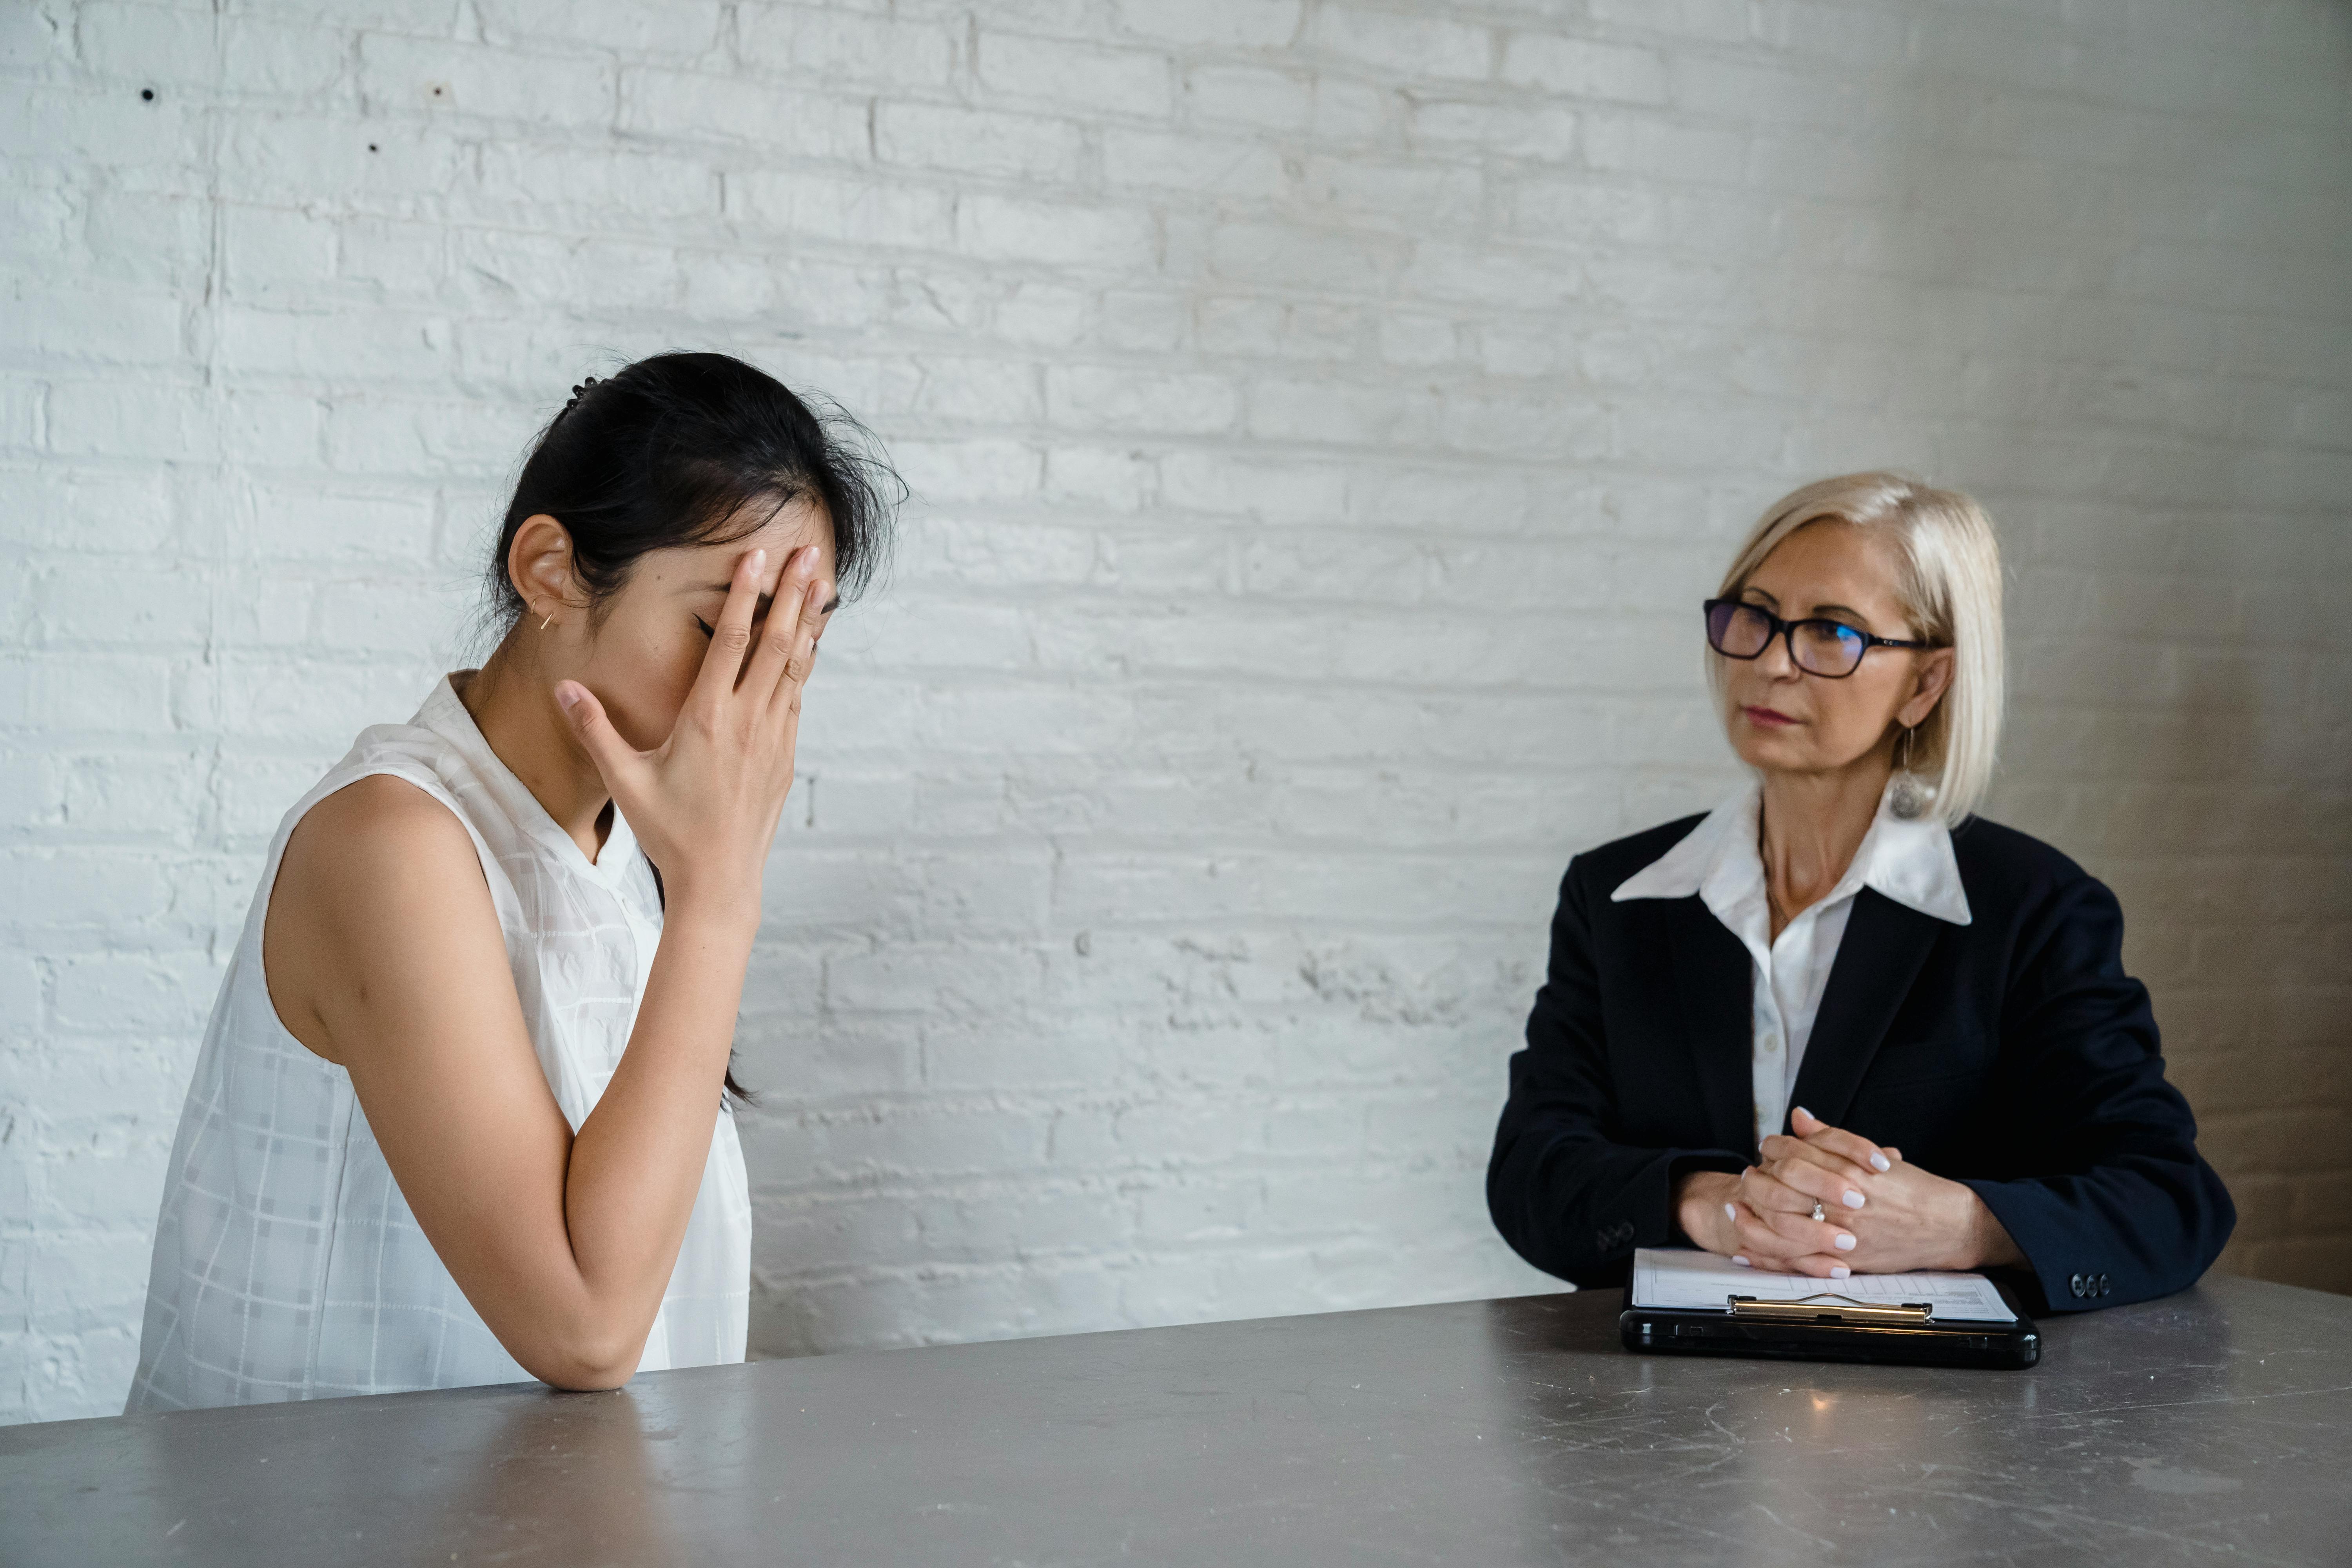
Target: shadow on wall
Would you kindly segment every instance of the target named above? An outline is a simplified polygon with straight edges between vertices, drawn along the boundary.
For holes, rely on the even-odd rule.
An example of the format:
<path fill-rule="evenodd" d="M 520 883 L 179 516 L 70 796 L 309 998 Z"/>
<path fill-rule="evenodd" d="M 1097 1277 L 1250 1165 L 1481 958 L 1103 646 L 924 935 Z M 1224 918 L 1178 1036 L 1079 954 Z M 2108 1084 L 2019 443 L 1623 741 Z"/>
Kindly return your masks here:
<path fill-rule="evenodd" d="M 2150 986 L 2163 1029 L 2168 1074 L 2200 1115 L 2200 1148 L 2224 1177 L 2239 1210 L 2231 1244 L 2218 1268 L 2331 1290 L 2352 1291 L 2352 1233 L 2322 1203 L 2314 1152 L 2352 1150 L 2352 1056 L 2341 1014 L 2341 977 L 2329 973 L 2326 907 L 2342 904 L 2349 883 L 2342 854 L 2314 853 L 2314 838 L 2327 832 L 2310 747 L 2300 743 L 2301 692 L 2259 679 L 2258 653 L 2193 657 L 2158 662 L 2159 702 L 2142 742 L 2147 766 L 2139 777 L 2115 780 L 2115 793 L 2138 805 L 2107 837 L 2116 888 L 2129 918 L 2150 935 L 2127 939 L 2126 960 Z M 2187 664 L 2185 678 L 2164 680 L 2163 663 Z M 2336 1007 L 2312 1007 L 2313 996 L 2336 995 Z"/>
<path fill-rule="evenodd" d="M 1979 494 L 2000 522 L 2010 560 L 2011 691 L 2004 767 L 1990 814 L 2050 840 L 2116 888 L 2127 917 L 2126 964 L 2153 992 L 2170 1076 L 2200 1115 L 2201 1150 L 2230 1184 L 2241 1218 L 2220 1268 L 2290 1283 L 2352 1292 L 2352 1219 L 2335 1200 L 2352 1167 L 2352 988 L 2345 965 L 2352 909 L 2352 803 L 2339 685 L 2352 638 L 2330 605 L 2347 586 L 2339 475 L 2352 442 L 2352 329 L 2290 340 L 2290 321 L 2343 320 L 2318 258 L 2341 251 L 2349 216 L 2339 177 L 2352 147 L 2342 122 L 2284 115 L 2208 135 L 2186 114 L 2147 119 L 2144 134 L 2084 156 L 2086 122 L 2038 95 L 1940 74 L 1934 49 L 1923 50 L 1903 187 L 1887 194 L 1897 268 L 1921 286 L 1916 339 L 1959 396 L 1930 437 L 1934 477 Z M 2263 102 L 2262 83 L 2247 80 L 2232 101 Z"/>

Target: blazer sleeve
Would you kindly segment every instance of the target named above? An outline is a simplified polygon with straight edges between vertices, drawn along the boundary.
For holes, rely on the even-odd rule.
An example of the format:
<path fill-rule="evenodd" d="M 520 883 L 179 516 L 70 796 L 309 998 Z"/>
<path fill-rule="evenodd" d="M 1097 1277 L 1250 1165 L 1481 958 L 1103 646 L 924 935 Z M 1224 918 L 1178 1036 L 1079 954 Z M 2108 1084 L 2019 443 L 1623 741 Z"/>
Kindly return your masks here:
<path fill-rule="evenodd" d="M 1741 1154 L 1722 1149 L 1637 1146 L 1619 1141 L 1618 1094 L 1604 1028 L 1601 966 L 1597 963 L 1580 860 L 1569 867 L 1551 928 L 1548 973 L 1527 1026 L 1526 1047 L 1509 1059 L 1509 1095 L 1498 1126 L 1487 1178 L 1489 1212 L 1503 1238 L 1528 1263 L 1582 1287 L 1622 1283 L 1634 1248 L 1683 1241 L 1673 1216 L 1672 1183 L 1686 1170 L 1704 1168 L 1740 1171 L 1747 1163 Z"/>
<path fill-rule="evenodd" d="M 2164 1077 L 2158 1030 L 2146 988 L 2122 967 L 2123 912 L 2109 889 L 2081 874 L 2061 886 L 2020 931 L 2002 1016 L 2003 1053 L 2017 1068 L 2001 1079 L 2025 1147 L 2047 1173 L 2010 1180 L 1967 1179 L 2016 1242 L 2051 1311 L 2068 1312 L 2160 1297 L 2194 1284 L 2220 1253 L 2234 1227 L 2235 1209 L 2221 1178 L 2196 1151 L 2194 1117 L 2184 1097 Z"/>

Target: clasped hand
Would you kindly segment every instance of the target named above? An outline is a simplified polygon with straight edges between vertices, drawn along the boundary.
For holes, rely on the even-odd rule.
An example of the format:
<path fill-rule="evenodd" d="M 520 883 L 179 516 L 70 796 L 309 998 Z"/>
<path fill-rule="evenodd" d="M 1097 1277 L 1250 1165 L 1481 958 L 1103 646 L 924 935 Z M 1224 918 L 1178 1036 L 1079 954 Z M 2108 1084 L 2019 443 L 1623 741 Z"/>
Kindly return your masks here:
<path fill-rule="evenodd" d="M 1759 1269 L 1842 1279 L 1853 1272 L 1890 1273 L 1926 1269 L 1964 1269 L 2017 1261 L 2015 1246 L 1973 1190 L 1905 1162 L 1898 1148 L 1878 1146 L 1853 1132 L 1831 1126 L 1800 1107 L 1791 1113 L 1795 1136 L 1776 1134 L 1762 1141 L 1759 1163 L 1736 1175 L 1721 1172 L 1693 1172 L 1677 1184 L 1677 1217 L 1685 1234 L 1700 1247 Z"/>

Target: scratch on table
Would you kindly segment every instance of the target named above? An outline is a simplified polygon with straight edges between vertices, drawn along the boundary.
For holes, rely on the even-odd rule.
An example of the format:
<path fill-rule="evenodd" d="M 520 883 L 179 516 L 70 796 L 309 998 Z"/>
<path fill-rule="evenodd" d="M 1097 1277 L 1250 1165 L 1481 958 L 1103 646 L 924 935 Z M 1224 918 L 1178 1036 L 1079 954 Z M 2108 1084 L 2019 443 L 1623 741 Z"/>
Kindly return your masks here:
<path fill-rule="evenodd" d="M 1810 1533 L 1799 1529 L 1781 1519 L 1769 1508 L 1759 1502 L 1751 1505 L 1772 1522 L 1785 1531 L 1826 1551 L 1835 1551 L 1837 1542 Z"/>

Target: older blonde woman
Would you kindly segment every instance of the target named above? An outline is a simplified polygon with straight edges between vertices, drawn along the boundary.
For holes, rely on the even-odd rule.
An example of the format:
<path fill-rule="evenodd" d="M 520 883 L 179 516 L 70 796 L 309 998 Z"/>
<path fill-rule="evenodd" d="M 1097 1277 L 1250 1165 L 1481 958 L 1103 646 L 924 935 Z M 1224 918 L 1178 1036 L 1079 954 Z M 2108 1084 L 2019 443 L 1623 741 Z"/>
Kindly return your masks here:
<path fill-rule="evenodd" d="M 1636 1246 L 1694 1245 L 1753 1266 L 1829 1278 L 1924 1268 L 2014 1268 L 2044 1310 L 2072 1310 L 2165 1295 L 2195 1281 L 2221 1248 L 2235 1220 L 2227 1191 L 2196 1151 L 2189 1107 L 2165 1079 L 2148 995 L 2120 964 L 2121 912 L 2112 893 L 2053 847 L 1973 816 L 1992 771 L 2003 692 L 2000 560 L 1990 524 L 1969 498 L 1881 472 L 1808 485 L 1766 512 L 1705 609 L 1712 676 L 1731 743 L 1756 780 L 1707 816 L 1676 821 L 1579 856 L 1568 868 L 1552 929 L 1550 965 L 1512 1070 L 1488 1178 L 1489 1208 L 1501 1233 L 1531 1263 L 1583 1285 L 1622 1282 Z"/>

